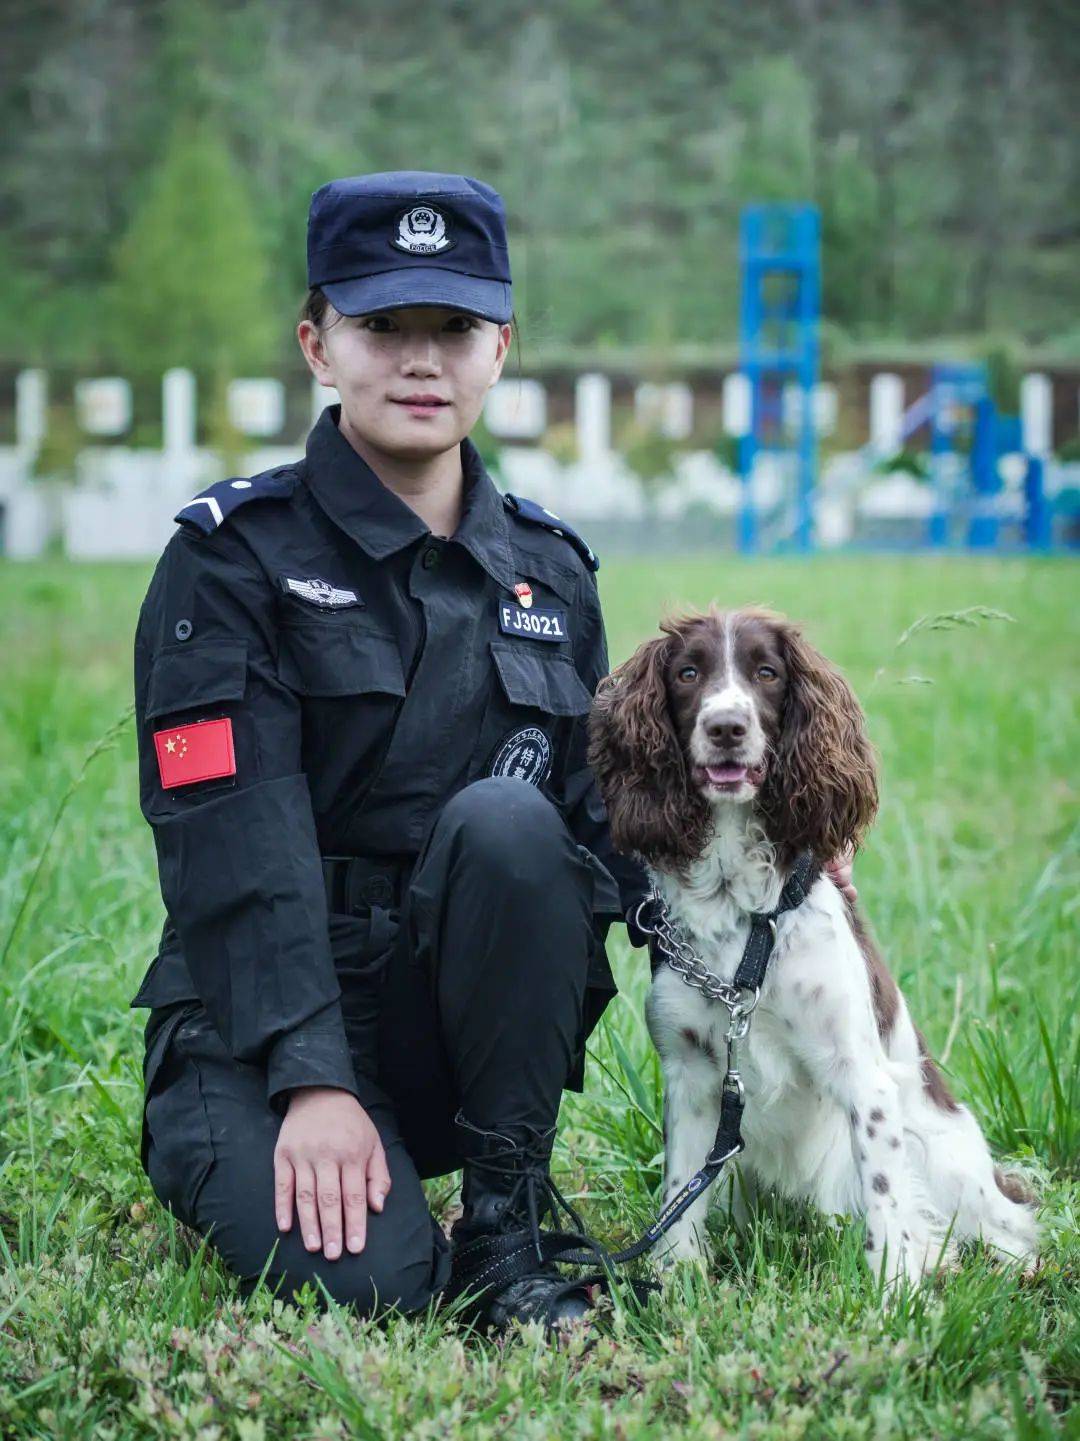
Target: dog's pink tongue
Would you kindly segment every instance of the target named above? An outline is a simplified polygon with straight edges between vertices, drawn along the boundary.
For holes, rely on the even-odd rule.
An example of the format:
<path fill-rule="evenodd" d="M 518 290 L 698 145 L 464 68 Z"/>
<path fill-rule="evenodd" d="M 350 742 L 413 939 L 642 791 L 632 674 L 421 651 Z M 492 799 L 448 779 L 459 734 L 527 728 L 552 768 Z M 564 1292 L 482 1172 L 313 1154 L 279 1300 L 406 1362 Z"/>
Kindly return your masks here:
<path fill-rule="evenodd" d="M 727 784 L 741 781 L 746 777 L 747 767 L 738 765 L 728 765 L 724 766 L 709 766 L 705 767 L 709 780 L 714 784 Z"/>

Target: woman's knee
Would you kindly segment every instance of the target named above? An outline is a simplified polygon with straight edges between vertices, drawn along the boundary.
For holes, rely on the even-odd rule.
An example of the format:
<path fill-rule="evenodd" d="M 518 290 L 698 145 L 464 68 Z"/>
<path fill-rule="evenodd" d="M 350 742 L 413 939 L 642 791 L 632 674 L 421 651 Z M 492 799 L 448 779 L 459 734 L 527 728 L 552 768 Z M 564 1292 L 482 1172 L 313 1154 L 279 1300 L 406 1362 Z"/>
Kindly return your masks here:
<path fill-rule="evenodd" d="M 516 778 L 487 777 L 465 786 L 446 803 L 439 822 L 452 831 L 469 857 L 493 872 L 521 870 L 522 879 L 536 878 L 539 870 L 564 864 L 575 845 L 557 808 L 537 787 Z"/>
<path fill-rule="evenodd" d="M 320 1309 L 324 1308 L 328 1297 L 337 1304 L 349 1308 L 362 1318 L 377 1318 L 392 1309 L 407 1314 L 423 1309 L 435 1294 L 433 1257 L 430 1248 L 427 1255 L 412 1258 L 368 1256 L 366 1249 L 358 1255 L 345 1255 L 335 1261 L 328 1261 L 322 1253 L 305 1253 L 280 1270 L 270 1264 L 264 1283 L 280 1299 L 293 1300 L 305 1285 L 311 1288 Z M 248 1280 L 245 1290 L 253 1289 L 254 1281 Z"/>
<path fill-rule="evenodd" d="M 359 1253 L 346 1252 L 336 1260 L 328 1260 L 322 1251 L 308 1251 L 294 1228 L 288 1233 L 277 1232 L 265 1247 L 247 1245 L 242 1253 L 229 1255 L 219 1239 L 216 1248 L 227 1268 L 239 1277 L 243 1293 L 250 1297 L 262 1275 L 265 1287 L 279 1299 L 293 1301 L 305 1285 L 310 1288 L 320 1309 L 325 1308 L 327 1297 L 365 1318 L 376 1317 L 392 1309 L 408 1314 L 423 1309 L 445 1282 L 444 1252 L 436 1243 L 431 1227 L 414 1236 L 382 1235 L 370 1230 L 364 1250 Z"/>

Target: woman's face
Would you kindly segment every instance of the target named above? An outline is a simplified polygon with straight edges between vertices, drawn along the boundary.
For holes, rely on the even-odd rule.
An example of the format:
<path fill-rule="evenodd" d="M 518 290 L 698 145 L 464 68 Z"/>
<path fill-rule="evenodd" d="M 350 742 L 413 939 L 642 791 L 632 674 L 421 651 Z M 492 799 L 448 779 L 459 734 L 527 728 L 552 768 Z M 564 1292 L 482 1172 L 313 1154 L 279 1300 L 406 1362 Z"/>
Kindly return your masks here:
<path fill-rule="evenodd" d="M 307 320 L 298 324 L 298 339 L 312 372 L 322 384 L 337 388 L 342 401 L 342 426 L 373 448 L 402 460 L 426 460 L 458 445 L 478 419 L 488 390 L 500 376 L 511 335 L 511 328 L 451 309 L 416 307 L 352 317 L 339 315 L 331 306 L 320 330 Z"/>

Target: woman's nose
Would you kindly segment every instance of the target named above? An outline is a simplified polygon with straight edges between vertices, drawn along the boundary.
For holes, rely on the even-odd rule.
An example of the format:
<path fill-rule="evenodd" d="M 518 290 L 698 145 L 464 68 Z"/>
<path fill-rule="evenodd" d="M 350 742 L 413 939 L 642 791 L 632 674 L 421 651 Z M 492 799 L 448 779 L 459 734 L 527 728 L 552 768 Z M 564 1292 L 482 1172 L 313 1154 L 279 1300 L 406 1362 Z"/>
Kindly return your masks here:
<path fill-rule="evenodd" d="M 432 338 L 422 339 L 418 338 L 407 344 L 402 359 L 402 370 L 404 374 L 433 376 L 441 373 L 441 361 L 437 342 Z"/>

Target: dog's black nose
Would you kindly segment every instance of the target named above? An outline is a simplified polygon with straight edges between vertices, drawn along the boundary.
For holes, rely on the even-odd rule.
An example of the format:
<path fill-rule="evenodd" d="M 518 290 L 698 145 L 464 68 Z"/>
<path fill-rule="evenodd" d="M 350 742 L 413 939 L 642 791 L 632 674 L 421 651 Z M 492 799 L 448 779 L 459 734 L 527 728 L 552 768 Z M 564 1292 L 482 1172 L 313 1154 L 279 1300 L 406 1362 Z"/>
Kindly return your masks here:
<path fill-rule="evenodd" d="M 747 725 L 742 715 L 729 713 L 712 717 L 705 725 L 705 731 L 710 740 L 721 747 L 732 748 L 745 739 L 747 732 Z"/>

